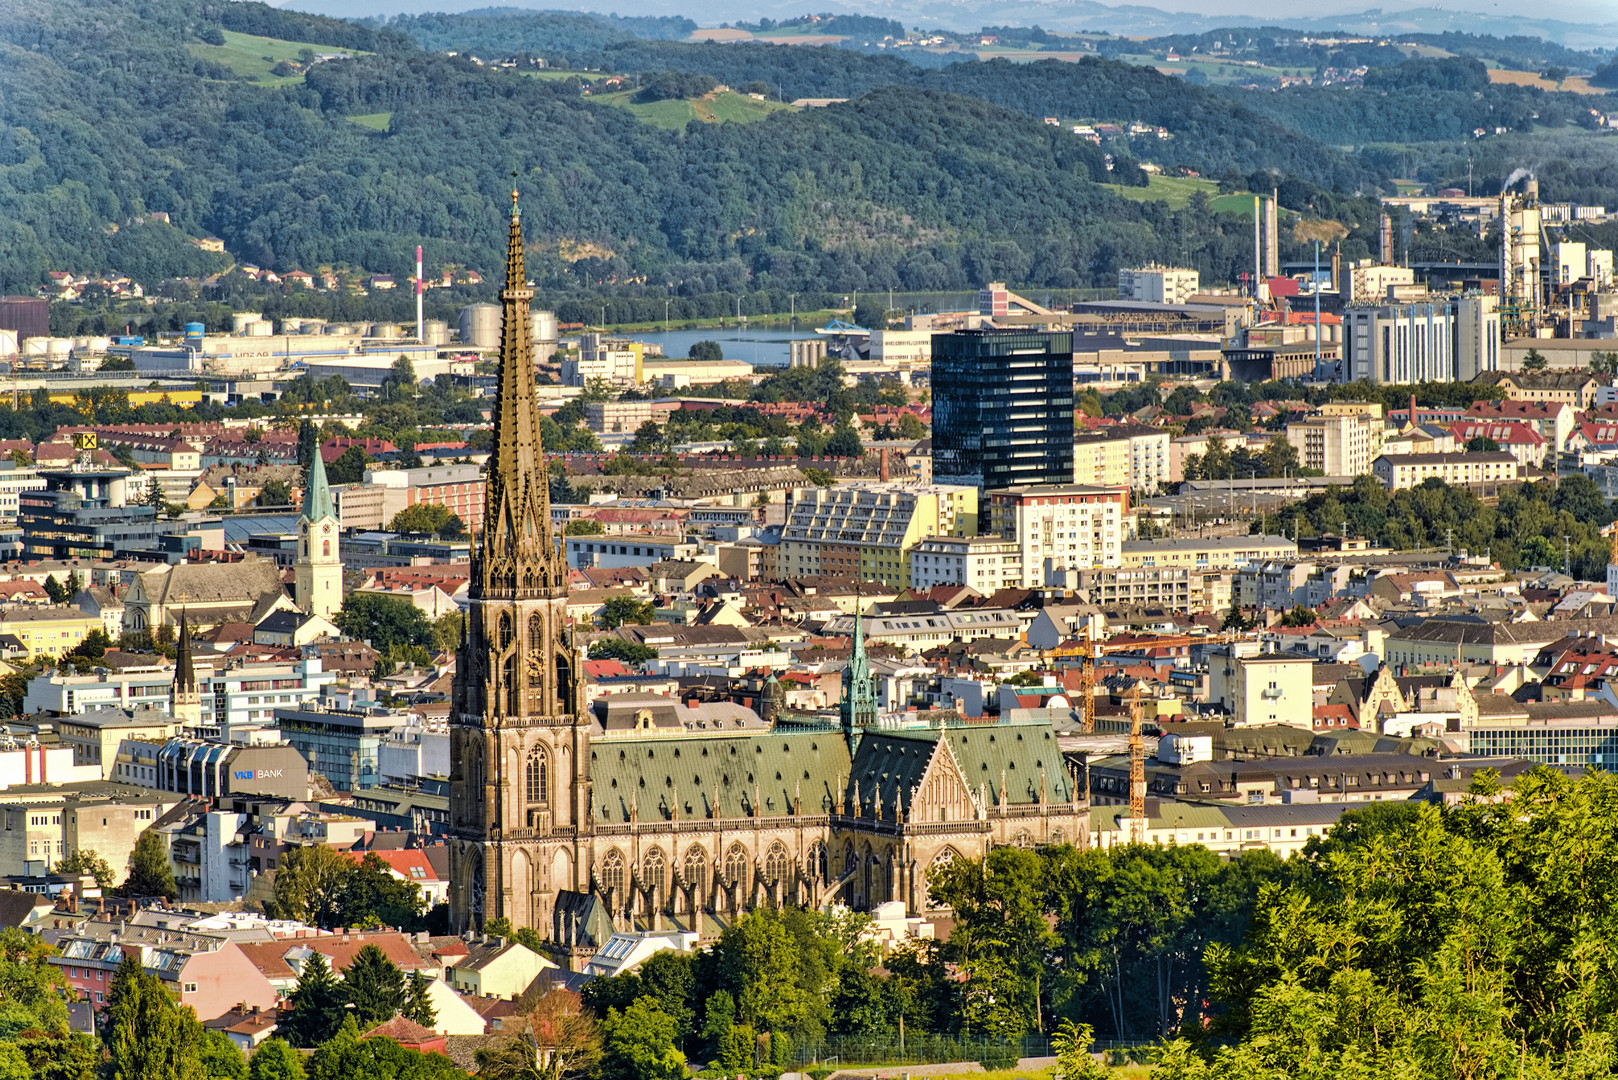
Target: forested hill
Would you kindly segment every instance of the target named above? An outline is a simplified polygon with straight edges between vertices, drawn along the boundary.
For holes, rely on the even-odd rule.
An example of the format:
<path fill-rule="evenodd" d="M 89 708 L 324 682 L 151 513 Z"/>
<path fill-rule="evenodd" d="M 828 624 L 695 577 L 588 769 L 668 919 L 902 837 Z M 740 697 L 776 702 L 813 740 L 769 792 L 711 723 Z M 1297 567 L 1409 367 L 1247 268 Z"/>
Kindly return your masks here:
<path fill-rule="evenodd" d="M 674 30 L 663 20 L 594 20 L 591 44 L 614 71 L 695 71 L 739 86 L 764 78 L 779 96 L 851 97 L 845 106 L 774 112 L 755 123 L 697 123 L 671 130 L 583 94 L 576 78 L 540 78 L 422 49 L 397 27 L 347 23 L 248 3 L 188 0 L 0 0 L 0 274 L 10 286 L 43 281 L 48 270 L 120 270 L 144 282 L 219 271 L 232 259 L 283 271 L 338 266 L 404 274 L 418 242 L 434 262 L 497 270 L 505 193 L 515 170 L 524 189 L 536 279 L 550 289 L 721 291 L 969 288 L 989 278 L 1064 287 L 1110 285 L 1119 265 L 1172 253 L 1216 279 L 1227 279 L 1250 259 L 1246 224 L 1196 200 L 1181 209 L 1124 199 L 1099 183 L 1145 184 L 1145 177 L 1121 145 L 1103 150 L 1040 118 L 1098 115 L 1165 125 L 1176 138 L 1149 148 L 1160 162 L 1262 183 L 1277 180 L 1305 206 L 1350 228 L 1344 255 L 1360 254 L 1374 224 L 1380 173 L 1296 130 L 1301 122 L 1204 88 L 1111 61 L 965 64 L 930 72 L 895 59 L 815 47 L 691 45 L 630 36 Z M 206 254 L 191 241 L 211 234 L 224 239 L 228 257 Z"/>
<path fill-rule="evenodd" d="M 504 198 L 513 170 L 522 177 L 539 280 L 565 285 L 664 284 L 682 289 L 961 288 L 992 277 L 1073 286 L 1110 281 L 1119 263 L 1152 257 L 1169 226 L 1230 269 L 1239 261 L 1240 226 L 1229 231 L 1211 214 L 1171 224 L 1163 208 L 1122 200 L 1096 181 L 1144 182 L 1127 157 L 1108 162 L 1100 149 L 1024 114 L 921 84 L 879 87 L 843 107 L 779 113 L 755 125 L 715 124 L 668 132 L 580 96 L 575 82 L 538 80 L 405 46 L 397 33 L 212 0 L 64 0 L 41 11 L 23 0 L 0 0 L 0 264 L 9 283 L 41 280 L 49 269 L 120 270 L 144 280 L 219 269 L 189 238 L 217 234 L 235 259 L 281 270 L 336 264 L 402 273 L 416 243 L 425 241 L 435 260 L 497 269 Z M 215 61 L 205 43 L 256 29 L 289 40 L 367 49 L 367 56 L 312 64 L 303 78 L 253 80 Z M 169 225 L 138 220 L 154 210 L 168 214 Z M 381 115 L 385 132 L 352 121 Z"/>

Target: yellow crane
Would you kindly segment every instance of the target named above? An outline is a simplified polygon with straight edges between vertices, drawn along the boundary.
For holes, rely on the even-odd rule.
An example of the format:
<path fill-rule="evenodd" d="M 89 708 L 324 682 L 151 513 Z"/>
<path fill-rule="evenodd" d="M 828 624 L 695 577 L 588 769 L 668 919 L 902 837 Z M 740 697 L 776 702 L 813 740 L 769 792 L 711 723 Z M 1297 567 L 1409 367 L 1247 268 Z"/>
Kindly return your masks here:
<path fill-rule="evenodd" d="M 1145 843 L 1146 821 L 1146 791 L 1144 743 L 1142 732 L 1142 712 L 1138 683 L 1129 690 L 1128 701 L 1131 725 L 1128 747 L 1130 776 L 1129 789 L 1131 824 L 1131 843 Z"/>

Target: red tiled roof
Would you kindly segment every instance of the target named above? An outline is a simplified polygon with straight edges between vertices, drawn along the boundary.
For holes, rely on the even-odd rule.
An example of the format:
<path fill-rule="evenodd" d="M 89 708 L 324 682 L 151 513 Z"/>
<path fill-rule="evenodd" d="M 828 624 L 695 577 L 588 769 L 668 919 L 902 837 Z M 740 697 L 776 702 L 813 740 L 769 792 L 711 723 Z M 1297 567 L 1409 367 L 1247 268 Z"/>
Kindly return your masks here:
<path fill-rule="evenodd" d="M 437 873 L 429 863 L 424 852 L 418 849 L 388 850 L 371 850 L 366 851 L 349 850 L 341 853 L 356 863 L 361 862 L 369 855 L 375 855 L 407 880 L 419 882 L 439 881 Z"/>

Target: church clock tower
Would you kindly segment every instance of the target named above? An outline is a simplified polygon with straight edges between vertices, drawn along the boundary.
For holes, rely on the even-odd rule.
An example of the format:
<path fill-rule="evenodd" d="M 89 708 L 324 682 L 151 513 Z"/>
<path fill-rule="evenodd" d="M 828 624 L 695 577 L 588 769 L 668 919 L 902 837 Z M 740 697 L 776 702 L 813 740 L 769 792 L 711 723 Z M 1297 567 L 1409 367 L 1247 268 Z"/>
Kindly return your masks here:
<path fill-rule="evenodd" d="M 299 550 L 294 566 L 294 586 L 298 607 L 306 613 L 332 620 L 342 604 L 342 570 L 339 541 L 340 524 L 334 507 L 323 461 L 318 446 L 313 454 L 299 521 Z"/>
<path fill-rule="evenodd" d="M 473 545 L 468 617 L 457 659 L 451 716 L 450 846 L 450 920 L 454 933 L 481 927 L 488 918 L 505 917 L 516 927 L 547 925 L 557 891 L 578 888 L 579 837 L 588 831 L 588 721 L 582 707 L 579 653 L 566 636 L 566 564 L 557 547 L 550 515 L 547 470 L 539 431 L 530 325 L 533 291 L 526 281 L 520 211 L 515 190 L 511 207 L 493 449 L 487 467 L 484 525 Z"/>

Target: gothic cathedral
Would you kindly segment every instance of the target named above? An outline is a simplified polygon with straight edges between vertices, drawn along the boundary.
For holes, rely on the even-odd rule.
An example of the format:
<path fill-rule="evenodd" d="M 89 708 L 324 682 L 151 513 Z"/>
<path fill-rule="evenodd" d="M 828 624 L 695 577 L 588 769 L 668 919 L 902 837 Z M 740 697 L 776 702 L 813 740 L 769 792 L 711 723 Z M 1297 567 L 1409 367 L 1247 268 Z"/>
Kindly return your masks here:
<path fill-rule="evenodd" d="M 516 926 L 535 926 L 549 914 L 539 898 L 575 886 L 570 840 L 584 815 L 587 781 L 578 653 L 566 639 L 567 566 L 555 542 L 550 514 L 547 471 L 539 432 L 530 326 L 532 291 L 527 285 L 518 195 L 513 193 L 503 306 L 503 322 L 492 457 L 488 461 L 484 527 L 473 549 L 468 618 L 457 661 L 451 717 L 451 920 L 454 931 L 480 927 L 487 918 L 506 917 Z"/>
<path fill-rule="evenodd" d="M 994 845 L 1088 844 L 1089 810 L 1048 722 L 943 720 L 919 725 L 903 713 L 883 716 L 860 630 L 844 679 L 840 717 L 744 717 L 650 694 L 607 695 L 584 707 L 580 658 L 565 624 L 566 566 L 553 532 L 538 418 L 520 213 L 513 193 L 503 306 L 503 328 L 483 531 L 473 545 L 469 616 L 457 660 L 451 718 L 450 923 L 457 934 L 499 917 L 540 930 L 556 958 L 577 970 L 616 930 L 682 927 L 709 937 L 744 911 L 762 905 L 846 903 L 860 909 L 895 904 L 914 914 L 933 908 L 927 882 L 932 868 L 955 858 L 977 858 Z"/>

